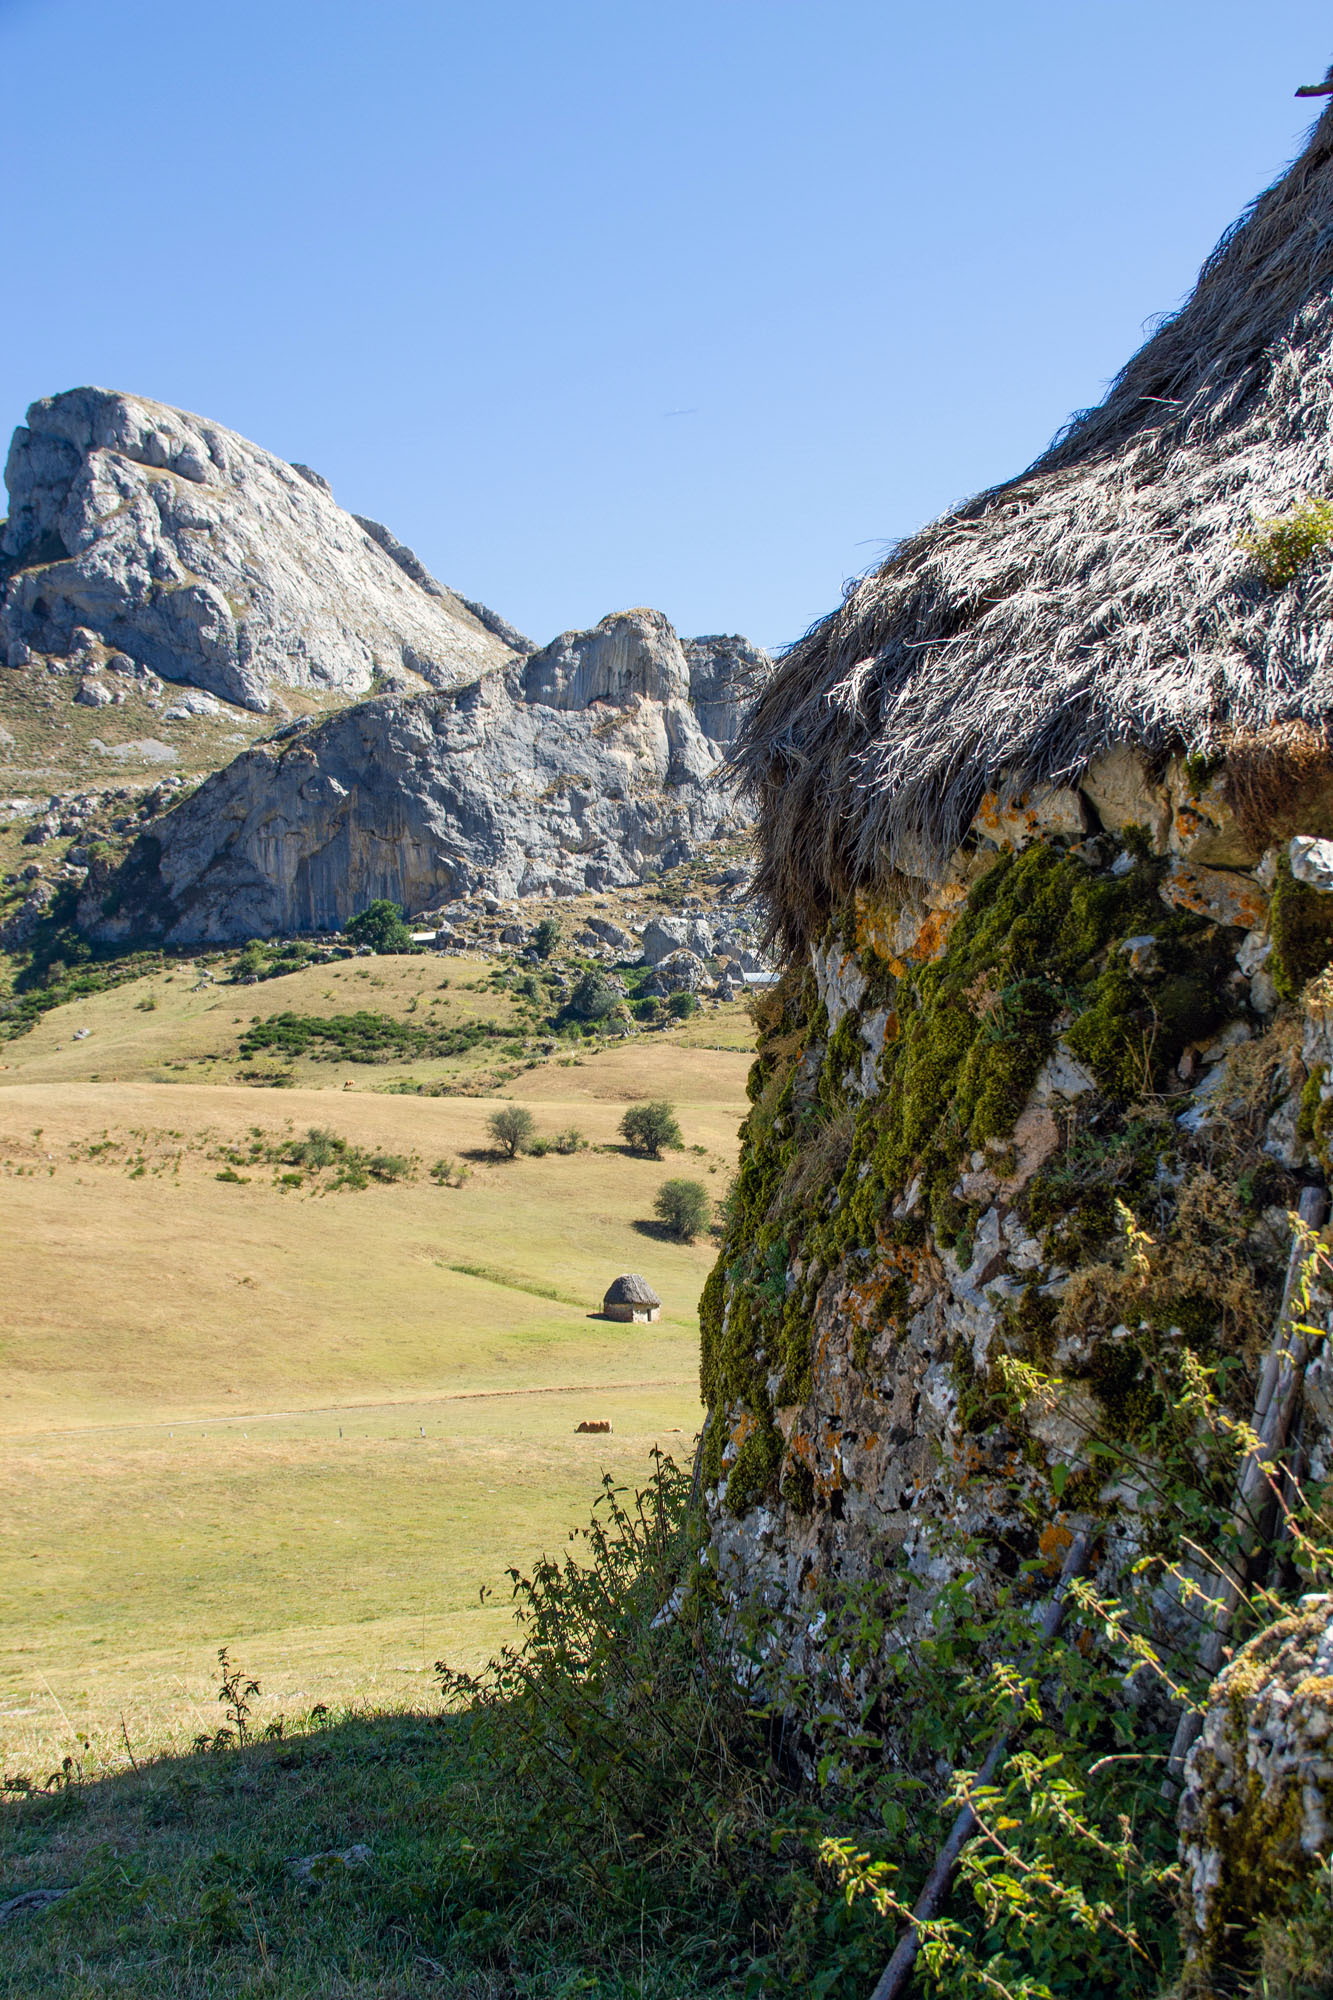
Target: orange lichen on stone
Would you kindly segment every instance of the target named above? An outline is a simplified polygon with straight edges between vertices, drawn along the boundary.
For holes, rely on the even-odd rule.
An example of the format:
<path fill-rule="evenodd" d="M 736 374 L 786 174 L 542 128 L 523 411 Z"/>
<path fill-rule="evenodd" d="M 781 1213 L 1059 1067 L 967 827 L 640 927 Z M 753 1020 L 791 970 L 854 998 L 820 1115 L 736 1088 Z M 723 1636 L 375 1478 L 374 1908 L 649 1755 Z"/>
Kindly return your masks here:
<path fill-rule="evenodd" d="M 738 1452 L 748 1436 L 755 1430 L 757 1423 L 755 1415 L 747 1408 L 743 1407 L 735 1424 L 729 1434 L 729 1440 L 734 1452 Z"/>
<path fill-rule="evenodd" d="M 1206 917 L 1215 923 L 1249 931 L 1264 924 L 1267 914 L 1267 899 L 1254 880 L 1240 874 L 1204 867 L 1175 857 L 1161 882 L 1160 894 L 1167 904 Z"/>
<path fill-rule="evenodd" d="M 1058 1574 L 1063 1564 L 1065 1556 L 1073 1540 L 1072 1532 L 1061 1522 L 1051 1522 L 1042 1530 L 1038 1540 L 1038 1547 L 1044 1563 L 1049 1573 Z"/>
<path fill-rule="evenodd" d="M 902 914 L 902 904 L 858 890 L 854 899 L 854 937 L 858 950 L 870 949 L 883 958 L 891 958 L 894 952 L 894 941 Z"/>

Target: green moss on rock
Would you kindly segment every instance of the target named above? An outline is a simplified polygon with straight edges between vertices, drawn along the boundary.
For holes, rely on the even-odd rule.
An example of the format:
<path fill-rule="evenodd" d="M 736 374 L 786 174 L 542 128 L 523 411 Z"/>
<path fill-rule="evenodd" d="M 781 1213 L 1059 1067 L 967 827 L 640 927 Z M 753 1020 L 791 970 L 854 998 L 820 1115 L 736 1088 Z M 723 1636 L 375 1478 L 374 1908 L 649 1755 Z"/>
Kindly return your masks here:
<path fill-rule="evenodd" d="M 1288 856 L 1280 856 L 1269 912 L 1273 948 L 1268 967 L 1278 994 L 1289 1000 L 1296 1000 L 1307 983 L 1333 960 L 1333 896 L 1316 891 L 1293 877 Z"/>

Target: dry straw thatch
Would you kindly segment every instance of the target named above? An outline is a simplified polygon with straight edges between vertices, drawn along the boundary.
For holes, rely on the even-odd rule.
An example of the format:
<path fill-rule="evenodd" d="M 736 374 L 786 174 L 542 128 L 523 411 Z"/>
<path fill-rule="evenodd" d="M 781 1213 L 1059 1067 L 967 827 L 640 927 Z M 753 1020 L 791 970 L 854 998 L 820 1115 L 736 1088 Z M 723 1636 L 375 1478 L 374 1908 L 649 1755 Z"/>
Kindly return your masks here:
<path fill-rule="evenodd" d="M 1206 262 L 1190 301 L 1147 340 L 1096 409 L 1078 414 L 1026 474 L 959 507 L 902 545 L 785 655 L 752 707 L 732 767 L 758 800 L 762 860 L 759 883 L 787 949 L 800 950 L 850 889 L 928 870 L 956 848 L 984 794 L 1070 780 L 1113 743 L 1134 742 L 1150 753 L 1218 750 L 1236 735 L 1261 740 L 1278 725 L 1302 724 L 1324 741 L 1333 707 L 1333 563 L 1322 549 L 1277 588 L 1241 541 L 1260 522 L 1333 492 L 1329 426 L 1333 399 L 1333 109 L 1328 110 L 1291 169 L 1238 220 Z"/>
<path fill-rule="evenodd" d="M 642 1308 L 660 1307 L 663 1302 L 642 1276 L 636 1273 L 629 1273 L 615 1279 L 604 1295 L 604 1305 L 627 1305 Z"/>

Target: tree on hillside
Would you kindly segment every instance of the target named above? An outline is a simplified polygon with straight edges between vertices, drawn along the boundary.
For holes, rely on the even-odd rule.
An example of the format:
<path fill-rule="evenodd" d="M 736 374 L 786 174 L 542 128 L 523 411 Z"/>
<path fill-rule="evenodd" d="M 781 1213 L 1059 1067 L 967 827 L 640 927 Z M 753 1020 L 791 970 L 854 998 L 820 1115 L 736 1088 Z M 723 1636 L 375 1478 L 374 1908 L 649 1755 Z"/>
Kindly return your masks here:
<path fill-rule="evenodd" d="M 400 905 L 388 899 L 382 898 L 373 901 L 347 922 L 344 928 L 346 937 L 357 946 L 365 946 L 379 954 L 406 952 L 412 951 L 412 939 L 404 921 L 404 914 Z"/>
<path fill-rule="evenodd" d="M 587 971 L 578 980 L 568 1002 L 568 1011 L 578 1019 L 590 1022 L 600 1021 L 613 1012 L 620 999 L 619 989 L 603 975 L 595 971 Z"/>
<path fill-rule="evenodd" d="M 492 1114 L 488 1122 L 488 1129 L 497 1146 L 511 1159 L 530 1148 L 535 1132 L 535 1121 L 531 1112 L 519 1105 L 504 1105 Z"/>
<path fill-rule="evenodd" d="M 673 1108 L 668 1101 L 658 1100 L 631 1106 L 620 1121 L 619 1130 L 633 1151 L 652 1158 L 660 1158 L 665 1149 L 682 1150 L 684 1142 Z"/>
<path fill-rule="evenodd" d="M 682 1242 L 691 1242 L 710 1225 L 712 1204 L 706 1188 L 699 1182 L 681 1178 L 666 1181 L 659 1190 L 654 1202 L 654 1212 L 673 1237 Z"/>
<path fill-rule="evenodd" d="M 546 916 L 536 925 L 531 938 L 532 945 L 540 958 L 545 959 L 549 958 L 562 934 L 560 922 L 552 916 Z"/>

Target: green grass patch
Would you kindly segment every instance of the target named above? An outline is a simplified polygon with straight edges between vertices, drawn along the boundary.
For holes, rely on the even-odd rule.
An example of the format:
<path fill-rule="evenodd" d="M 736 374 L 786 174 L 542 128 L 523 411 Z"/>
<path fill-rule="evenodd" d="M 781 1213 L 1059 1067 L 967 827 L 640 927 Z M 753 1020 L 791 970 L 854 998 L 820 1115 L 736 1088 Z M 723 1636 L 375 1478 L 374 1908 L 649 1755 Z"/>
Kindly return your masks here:
<path fill-rule="evenodd" d="M 586 1301 L 553 1287 L 543 1285 L 490 1265 L 462 1263 L 451 1263 L 446 1267 L 457 1273 L 539 1298 L 575 1306 L 584 1306 Z"/>
<path fill-rule="evenodd" d="M 353 1013 L 328 1017 L 282 1012 L 250 1026 L 240 1040 L 239 1053 L 245 1059 L 270 1051 L 288 1059 L 308 1055 L 315 1061 L 341 1061 L 372 1064 L 402 1059 L 450 1058 L 465 1054 L 483 1042 L 522 1039 L 522 1030 L 490 1021 L 473 1021 L 460 1026 L 434 1028 L 365 1009 Z"/>

